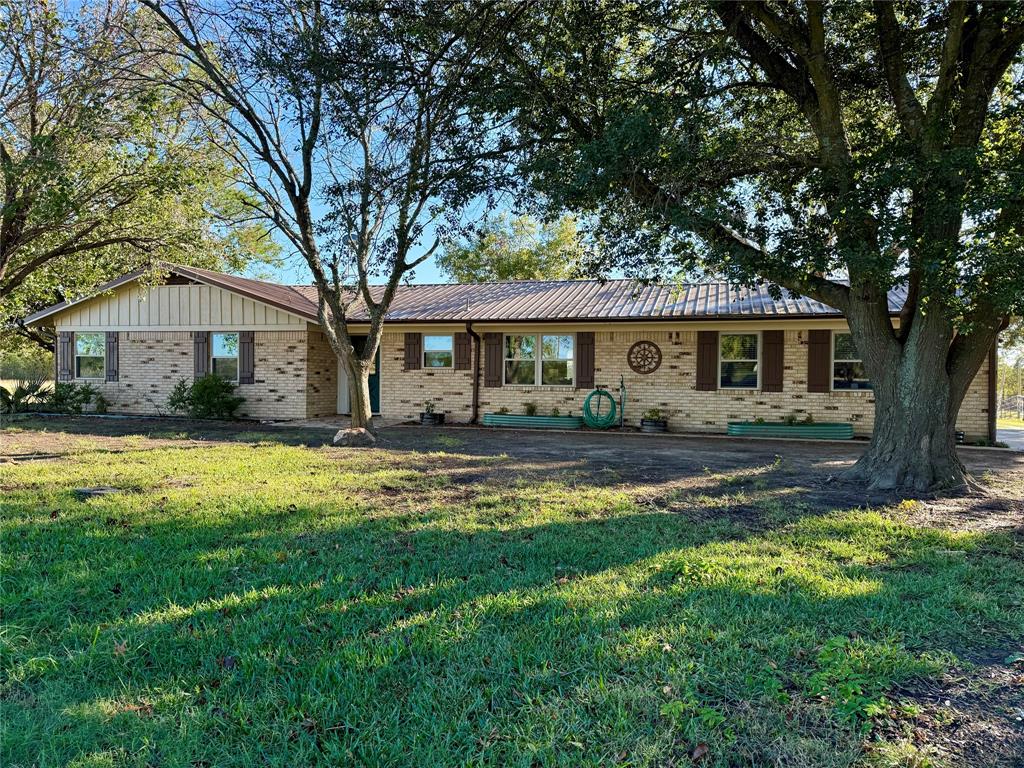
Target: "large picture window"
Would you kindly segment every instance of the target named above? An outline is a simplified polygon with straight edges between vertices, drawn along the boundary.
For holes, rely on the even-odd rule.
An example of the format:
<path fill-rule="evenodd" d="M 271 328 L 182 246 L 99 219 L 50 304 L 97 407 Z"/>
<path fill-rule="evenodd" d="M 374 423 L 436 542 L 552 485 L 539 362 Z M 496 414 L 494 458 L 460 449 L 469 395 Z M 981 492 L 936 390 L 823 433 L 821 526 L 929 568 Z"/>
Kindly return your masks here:
<path fill-rule="evenodd" d="M 75 377 L 86 379 L 105 379 L 106 368 L 105 361 L 105 333 L 75 333 Z"/>
<path fill-rule="evenodd" d="M 832 386 L 833 390 L 870 390 L 872 386 L 865 371 L 862 360 L 856 348 L 851 333 L 833 333 L 833 379 Z"/>
<path fill-rule="evenodd" d="M 758 385 L 759 337 L 758 333 L 734 334 L 724 334 L 720 335 L 720 353 L 719 357 L 720 379 L 720 389 L 756 389 Z"/>
<path fill-rule="evenodd" d="M 453 335 L 423 335 L 423 368 L 453 368 Z"/>
<path fill-rule="evenodd" d="M 574 384 L 575 378 L 574 351 L 575 339 L 572 334 L 553 335 L 505 335 L 504 356 L 504 384 L 509 385 L 531 385 L 570 386 Z"/>
<path fill-rule="evenodd" d="M 211 372 L 227 380 L 237 382 L 239 366 L 238 365 L 239 337 L 238 333 L 212 333 L 211 338 Z"/>

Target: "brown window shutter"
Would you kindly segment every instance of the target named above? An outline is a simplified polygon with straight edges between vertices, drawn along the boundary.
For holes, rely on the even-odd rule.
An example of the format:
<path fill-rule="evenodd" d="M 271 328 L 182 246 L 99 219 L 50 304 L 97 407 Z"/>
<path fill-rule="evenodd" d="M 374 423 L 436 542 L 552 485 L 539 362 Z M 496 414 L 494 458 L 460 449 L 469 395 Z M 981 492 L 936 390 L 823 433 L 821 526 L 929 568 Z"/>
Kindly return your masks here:
<path fill-rule="evenodd" d="M 469 370 L 471 367 L 471 344 L 470 335 L 465 332 L 454 333 L 454 368 L 457 370 Z"/>
<path fill-rule="evenodd" d="M 194 350 L 194 378 L 198 379 L 204 377 L 209 372 L 210 356 L 210 333 L 206 331 L 193 332 Z"/>
<path fill-rule="evenodd" d="M 106 371 L 105 380 L 108 382 L 117 382 L 119 378 L 119 334 L 116 332 L 106 332 L 106 346 L 105 353 Z"/>
<path fill-rule="evenodd" d="M 58 357 L 58 376 L 60 381 L 71 381 L 74 377 L 74 347 L 75 341 L 73 332 L 59 332 Z"/>
<path fill-rule="evenodd" d="M 239 334 L 239 359 L 238 364 L 239 384 L 255 384 L 254 359 L 254 331 L 241 331 Z"/>
<path fill-rule="evenodd" d="M 783 392 L 784 353 L 784 332 L 779 330 L 762 331 L 761 383 L 763 392 Z"/>
<path fill-rule="evenodd" d="M 824 393 L 830 392 L 831 364 L 831 330 L 810 330 L 808 334 L 808 359 L 807 392 Z"/>
<path fill-rule="evenodd" d="M 502 387 L 502 368 L 503 364 L 502 341 L 502 333 L 487 333 L 483 334 L 485 353 L 485 364 L 484 387 Z"/>
<path fill-rule="evenodd" d="M 700 391 L 715 391 L 718 387 L 718 331 L 698 331 L 697 340 L 696 389 Z"/>
<path fill-rule="evenodd" d="M 578 332 L 576 336 L 576 388 L 591 389 L 595 384 L 595 332 Z"/>
<path fill-rule="evenodd" d="M 405 333 L 404 338 L 404 370 L 408 371 L 421 369 L 422 365 L 422 335 L 419 333 Z"/>

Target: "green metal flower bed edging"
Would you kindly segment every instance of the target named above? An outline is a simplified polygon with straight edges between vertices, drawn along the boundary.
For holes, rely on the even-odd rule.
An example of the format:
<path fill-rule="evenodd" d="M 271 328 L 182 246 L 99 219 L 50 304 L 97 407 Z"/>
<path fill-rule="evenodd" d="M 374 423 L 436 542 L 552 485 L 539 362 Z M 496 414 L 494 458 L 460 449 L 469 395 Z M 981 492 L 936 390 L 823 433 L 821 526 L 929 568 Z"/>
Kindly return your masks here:
<path fill-rule="evenodd" d="M 728 422 L 727 434 L 731 436 L 760 437 L 777 437 L 815 439 L 830 439 L 841 440 L 852 439 L 854 434 L 852 425 L 848 423 L 824 423 L 800 424 L 737 422 Z"/>
<path fill-rule="evenodd" d="M 485 413 L 483 419 L 483 425 L 488 426 L 497 426 L 527 428 L 570 429 L 580 429 L 583 425 L 583 418 L 579 416 L 531 416 L 508 414 Z"/>

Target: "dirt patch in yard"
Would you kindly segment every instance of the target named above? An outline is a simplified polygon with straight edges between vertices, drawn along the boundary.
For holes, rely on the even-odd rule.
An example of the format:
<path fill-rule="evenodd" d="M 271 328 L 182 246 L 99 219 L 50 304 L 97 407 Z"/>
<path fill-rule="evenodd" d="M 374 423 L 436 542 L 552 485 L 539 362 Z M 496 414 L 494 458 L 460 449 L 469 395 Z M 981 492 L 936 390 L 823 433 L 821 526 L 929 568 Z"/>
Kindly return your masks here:
<path fill-rule="evenodd" d="M 882 726 L 882 732 L 891 740 L 905 740 L 951 766 L 1019 766 L 1024 758 L 1024 663 L 1007 663 L 1007 652 L 994 654 L 989 658 L 976 660 L 975 664 L 951 669 L 938 680 L 924 681 L 898 690 L 896 694 L 901 702 L 913 704 L 916 711 L 900 721 L 890 721 Z"/>

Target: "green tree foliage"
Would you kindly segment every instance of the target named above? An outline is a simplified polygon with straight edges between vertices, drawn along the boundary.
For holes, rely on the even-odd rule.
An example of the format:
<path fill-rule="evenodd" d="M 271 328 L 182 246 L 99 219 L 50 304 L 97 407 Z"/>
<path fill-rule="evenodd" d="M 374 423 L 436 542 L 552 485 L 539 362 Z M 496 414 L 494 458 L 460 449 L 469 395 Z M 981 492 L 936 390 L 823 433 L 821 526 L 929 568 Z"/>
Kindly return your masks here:
<path fill-rule="evenodd" d="M 233 169 L 211 142 L 208 127 L 183 99 L 152 78 L 160 63 L 140 44 L 161 34 L 124 0 L 100 0 L 71 8 L 29 0 L 0 0 L 0 281 L 0 324 L 7 324 L 45 305 L 83 295 L 117 275 L 164 260 L 215 268 L 240 269 L 254 259 L 269 259 L 277 252 L 264 227 L 253 221 L 250 202 L 236 191 Z"/>
<path fill-rule="evenodd" d="M 487 185 L 497 137 L 468 95 L 478 92 L 476 58 L 482 47 L 505 35 L 508 29 L 496 27 L 493 4 L 466 5 L 475 41 L 467 41 L 466 28 L 434 26 L 437 16 L 448 18 L 440 5 L 354 0 L 301 3 L 273 0 L 205 7 L 185 0 L 141 0 L 173 38 L 192 76 L 167 79 L 192 103 L 217 119 L 222 137 L 219 145 L 244 172 L 248 189 L 258 201 L 255 208 L 305 260 L 318 291 L 323 328 L 350 385 L 352 427 L 373 428 L 368 381 L 387 312 L 400 281 L 437 250 L 440 238 L 458 228 L 462 212 Z M 366 341 L 357 349 L 348 331 L 347 316 L 357 301 L 367 310 Z M 370 291 L 371 283 L 384 283 L 382 291 Z"/>
<path fill-rule="evenodd" d="M 1024 225 L 1024 102 L 1022 98 L 1024 5 L 998 2 L 736 2 L 686 3 L 578 2 L 566 0 L 538 5 L 503 42 L 491 86 L 482 94 L 491 108 L 516 126 L 510 142 L 523 148 L 523 171 L 553 209 L 592 212 L 601 223 L 602 250 L 609 262 L 641 277 L 695 269 L 747 284 L 761 282 L 820 300 L 844 312 L 875 387 L 877 425 L 871 446 L 849 476 L 878 488 L 954 486 L 965 480 L 953 443 L 954 425 L 964 394 L 1010 314 L 1024 309 Z M 894 288 L 899 324 L 889 322 L 888 292 Z"/>
<path fill-rule="evenodd" d="M 437 263 L 442 272 L 459 282 L 478 282 L 541 279 L 571 279 L 585 276 L 585 255 L 574 217 L 565 215 L 553 223 L 542 223 L 528 216 L 510 218 L 506 213 L 495 216 L 487 216 L 470 236 L 448 244 L 437 258 Z"/>

